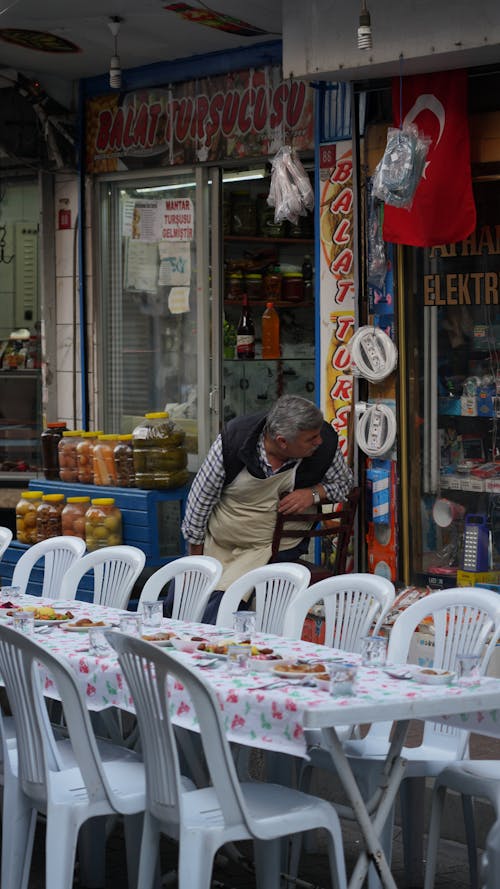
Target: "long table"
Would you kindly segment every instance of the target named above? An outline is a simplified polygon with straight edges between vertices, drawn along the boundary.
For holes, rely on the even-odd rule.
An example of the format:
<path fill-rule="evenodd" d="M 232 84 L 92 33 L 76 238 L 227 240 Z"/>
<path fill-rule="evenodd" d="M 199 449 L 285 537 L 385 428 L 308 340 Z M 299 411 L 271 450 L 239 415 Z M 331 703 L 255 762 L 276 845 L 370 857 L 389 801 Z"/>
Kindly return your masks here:
<path fill-rule="evenodd" d="M 414 719 L 432 719 L 452 721 L 468 730 L 500 735 L 500 678 L 483 678 L 478 686 L 466 688 L 455 685 L 428 685 L 391 678 L 381 669 L 359 667 L 356 691 L 352 697 L 332 697 L 325 691 L 291 682 L 269 688 L 270 674 L 263 672 L 235 675 L 227 671 L 225 661 L 221 660 L 220 665 L 204 671 L 204 676 L 218 694 L 228 738 L 233 742 L 307 758 L 305 730 L 311 728 L 321 729 L 335 764 L 339 777 L 361 829 L 367 849 L 361 853 L 350 882 L 351 889 L 361 889 L 371 860 L 375 864 L 385 889 L 397 889 L 381 846 L 380 834 L 403 778 L 405 765 L 400 755 L 410 721 Z M 69 633 L 61 627 L 54 627 L 50 633 L 37 635 L 40 643 L 69 661 L 80 681 L 90 710 L 102 710 L 113 706 L 133 712 L 133 703 L 113 651 L 97 657 L 89 652 L 86 634 Z M 370 809 L 362 798 L 336 731 L 339 725 L 395 721 L 395 729 L 390 749 L 382 770 L 381 786 L 375 805 Z M 320 645 L 257 633 L 255 641 L 290 657 L 333 659 L 346 655 Z M 195 716 L 188 696 L 180 683 L 174 683 L 169 690 L 174 721 L 182 727 L 197 730 Z M 118 622 L 120 612 L 90 604 L 57 601 L 58 611 L 69 607 L 76 616 Z M 163 627 L 184 634 L 205 636 L 209 633 L 231 636 L 231 632 L 198 624 L 164 620 Z M 57 697 L 50 675 L 43 675 L 45 694 Z M 194 663 L 199 656 L 176 652 L 176 656 Z"/>

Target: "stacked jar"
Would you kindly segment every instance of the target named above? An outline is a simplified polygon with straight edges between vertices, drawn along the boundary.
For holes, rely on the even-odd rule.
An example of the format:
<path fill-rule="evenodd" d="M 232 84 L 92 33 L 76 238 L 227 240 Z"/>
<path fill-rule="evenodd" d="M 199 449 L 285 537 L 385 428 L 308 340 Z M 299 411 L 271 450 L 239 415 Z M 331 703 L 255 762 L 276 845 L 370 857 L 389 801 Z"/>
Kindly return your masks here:
<path fill-rule="evenodd" d="M 45 478 L 49 480 L 59 480 L 58 448 L 58 444 L 62 437 L 62 433 L 66 430 L 66 422 L 52 422 L 46 424 L 46 429 L 41 433 L 42 468 Z"/>
<path fill-rule="evenodd" d="M 147 489 L 158 488 L 173 488 L 181 486 L 187 482 L 189 475 L 187 469 L 187 450 L 183 446 L 185 438 L 185 432 L 170 420 L 167 412 L 155 412 L 146 414 L 145 419 L 133 430 L 132 437 L 136 487 Z"/>
<path fill-rule="evenodd" d="M 81 433 L 81 439 L 78 443 L 76 448 L 77 454 L 77 473 L 78 481 L 83 484 L 93 484 L 94 479 L 93 466 L 93 448 L 98 436 L 101 433 L 95 432 L 85 431 Z"/>
<path fill-rule="evenodd" d="M 262 274 L 258 273 L 247 273 L 245 276 L 245 283 L 246 293 L 249 300 L 260 300 L 262 297 Z"/>
<path fill-rule="evenodd" d="M 43 491 L 23 491 L 19 500 L 16 506 L 16 539 L 21 543 L 30 545 L 37 542 L 37 510 L 42 501 Z"/>
<path fill-rule="evenodd" d="M 263 282 L 263 296 L 266 301 L 271 301 L 274 303 L 281 301 L 282 289 L 282 276 L 279 267 L 272 268 L 269 268 L 264 277 Z"/>
<path fill-rule="evenodd" d="M 81 440 L 81 431 L 70 431 L 66 430 L 62 432 L 62 437 L 58 444 L 59 479 L 64 482 L 73 483 L 78 482 L 78 471 L 77 448 L 78 444 Z"/>
<path fill-rule="evenodd" d="M 303 301 L 304 297 L 304 282 L 302 272 L 298 271 L 287 271 L 283 273 L 282 293 L 282 297 L 284 301 L 297 303 Z"/>
<path fill-rule="evenodd" d="M 100 434 L 93 446 L 93 462 L 94 484 L 98 486 L 117 486 L 117 477 L 114 459 L 114 449 L 117 443 L 117 436 L 114 434 Z"/>
<path fill-rule="evenodd" d="M 114 461 L 117 481 L 117 485 L 123 487 L 135 487 L 135 482 L 134 465 L 132 439 L 132 434 L 122 434 L 117 437 L 117 443 L 114 449 Z"/>
<path fill-rule="evenodd" d="M 64 507 L 64 494 L 54 493 L 52 494 L 46 494 L 42 496 L 42 501 L 37 509 L 36 524 L 37 538 L 37 542 L 53 537 L 62 535 L 62 511 Z"/>
<path fill-rule="evenodd" d="M 122 515 L 120 509 L 116 507 L 114 498 L 96 498 L 91 500 L 91 504 L 85 512 L 85 536 L 87 548 L 90 552 L 107 546 L 120 545 L 122 541 Z"/>
<path fill-rule="evenodd" d="M 67 498 L 67 502 L 62 511 L 61 519 L 62 533 L 64 535 L 81 537 L 80 538 L 85 541 L 85 515 L 90 503 L 90 496 L 76 496 Z"/>

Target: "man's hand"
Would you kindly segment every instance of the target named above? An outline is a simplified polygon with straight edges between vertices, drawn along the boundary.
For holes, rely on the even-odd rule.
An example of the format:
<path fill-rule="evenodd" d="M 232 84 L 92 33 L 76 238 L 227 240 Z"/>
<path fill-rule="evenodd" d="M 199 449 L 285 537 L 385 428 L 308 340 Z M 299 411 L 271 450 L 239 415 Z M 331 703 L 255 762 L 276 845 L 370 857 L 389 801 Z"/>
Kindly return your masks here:
<path fill-rule="evenodd" d="M 313 503 L 313 496 L 311 488 L 304 488 L 295 490 L 284 496 L 279 503 L 278 510 L 280 513 L 287 514 L 300 513 L 310 508 Z M 322 488 L 317 489 L 322 493 Z"/>
<path fill-rule="evenodd" d="M 203 543 L 199 544 L 189 543 L 188 546 L 188 554 L 191 555 L 203 555 L 204 546 Z"/>

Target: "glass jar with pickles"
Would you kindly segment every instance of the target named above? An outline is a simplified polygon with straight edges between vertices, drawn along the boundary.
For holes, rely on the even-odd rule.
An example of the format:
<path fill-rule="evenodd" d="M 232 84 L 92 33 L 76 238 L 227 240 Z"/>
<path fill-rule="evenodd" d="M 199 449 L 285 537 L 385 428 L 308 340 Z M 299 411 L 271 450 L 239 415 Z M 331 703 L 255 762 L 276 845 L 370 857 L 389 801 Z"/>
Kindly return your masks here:
<path fill-rule="evenodd" d="M 85 536 L 87 548 L 90 552 L 107 546 L 118 545 L 122 544 L 122 516 L 121 511 L 115 504 L 115 498 L 93 498 L 85 514 Z"/>
<path fill-rule="evenodd" d="M 85 541 L 85 515 L 90 503 L 90 496 L 75 496 L 73 497 L 68 497 L 65 505 L 62 511 L 61 517 L 62 535 L 76 536 Z"/>
<path fill-rule="evenodd" d="M 62 512 L 65 500 L 64 494 L 60 493 L 54 493 L 50 494 L 44 494 L 41 502 L 37 509 L 36 525 L 37 535 L 37 543 L 46 539 L 62 535 Z"/>
<path fill-rule="evenodd" d="M 170 419 L 167 412 L 152 412 L 147 414 L 142 422 L 133 430 L 132 438 L 136 487 L 145 489 L 164 488 L 175 488 L 183 485 L 187 482 L 189 475 L 187 469 L 187 451 L 184 446 L 185 432 Z"/>
<path fill-rule="evenodd" d="M 81 439 L 81 432 L 76 430 L 64 430 L 58 446 L 59 479 L 64 482 L 68 482 L 73 483 L 78 481 L 78 471 L 77 446 Z"/>
<path fill-rule="evenodd" d="M 31 545 L 37 542 L 37 510 L 42 501 L 43 492 L 30 490 L 21 492 L 21 496 L 16 506 L 16 539 L 21 543 Z"/>
<path fill-rule="evenodd" d="M 85 431 L 81 433 L 81 439 L 76 446 L 77 458 L 77 470 L 78 482 L 85 484 L 93 484 L 94 479 L 93 466 L 93 448 L 99 434 L 99 432 Z"/>
<path fill-rule="evenodd" d="M 123 487 L 131 487 L 135 486 L 135 478 L 132 439 L 132 434 L 122 434 L 117 437 L 117 443 L 114 449 L 114 459 L 117 481 L 117 485 Z"/>
<path fill-rule="evenodd" d="M 117 434 L 103 434 L 98 436 L 97 440 L 93 446 L 93 462 L 94 484 L 98 486 L 117 486 L 117 476 L 114 458 L 114 449 L 117 443 Z"/>

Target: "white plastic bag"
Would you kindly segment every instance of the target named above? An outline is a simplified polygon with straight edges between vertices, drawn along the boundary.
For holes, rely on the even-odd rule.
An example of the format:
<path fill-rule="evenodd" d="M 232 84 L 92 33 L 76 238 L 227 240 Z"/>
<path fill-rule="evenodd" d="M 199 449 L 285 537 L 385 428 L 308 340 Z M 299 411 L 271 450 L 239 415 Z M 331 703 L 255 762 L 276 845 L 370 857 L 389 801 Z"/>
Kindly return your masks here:
<path fill-rule="evenodd" d="M 296 224 L 300 214 L 304 216 L 314 207 L 314 194 L 307 174 L 302 164 L 290 146 L 282 146 L 272 163 L 271 185 L 267 203 L 276 210 L 274 217 L 276 224 L 287 220 Z"/>
<path fill-rule="evenodd" d="M 430 143 L 430 139 L 420 134 L 415 124 L 405 124 L 401 129 L 389 128 L 386 147 L 382 158 L 376 168 L 373 181 L 372 194 L 389 205 L 401 208 L 410 208 L 412 204 L 414 195 L 423 173 Z"/>

